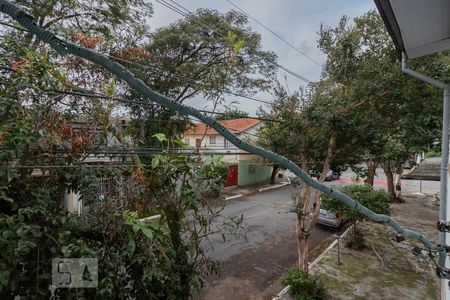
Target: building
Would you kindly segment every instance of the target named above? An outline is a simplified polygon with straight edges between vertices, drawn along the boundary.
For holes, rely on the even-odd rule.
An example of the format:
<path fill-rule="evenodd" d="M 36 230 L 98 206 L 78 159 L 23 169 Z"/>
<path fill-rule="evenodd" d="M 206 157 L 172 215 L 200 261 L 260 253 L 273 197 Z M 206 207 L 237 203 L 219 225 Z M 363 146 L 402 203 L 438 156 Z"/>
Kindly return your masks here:
<path fill-rule="evenodd" d="M 221 155 L 224 162 L 229 164 L 229 175 L 227 179 L 227 186 L 237 185 L 242 186 L 264 182 L 270 179 L 272 164 L 266 162 L 261 158 L 244 151 L 236 147 L 221 136 L 217 131 L 203 123 L 197 123 L 187 130 L 183 138 L 185 143 L 191 148 L 196 149 L 203 155 Z M 219 123 L 243 140 L 250 143 L 255 143 L 258 137 L 257 134 L 262 125 L 260 120 L 252 118 L 241 118 L 237 119 L 219 121 Z"/>

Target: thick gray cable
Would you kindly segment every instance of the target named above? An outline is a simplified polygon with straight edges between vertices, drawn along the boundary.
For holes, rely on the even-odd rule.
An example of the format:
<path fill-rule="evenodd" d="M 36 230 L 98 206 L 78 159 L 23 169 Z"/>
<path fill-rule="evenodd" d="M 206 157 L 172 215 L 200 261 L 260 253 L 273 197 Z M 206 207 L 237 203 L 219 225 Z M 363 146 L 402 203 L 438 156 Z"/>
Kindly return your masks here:
<path fill-rule="evenodd" d="M 307 184 L 312 187 L 334 198 L 357 211 L 375 222 L 383 222 L 387 223 L 399 233 L 406 237 L 414 238 L 420 241 L 431 251 L 434 247 L 430 241 L 423 235 L 405 228 L 387 215 L 375 213 L 348 196 L 313 179 L 299 167 L 291 161 L 282 156 L 257 146 L 251 145 L 241 140 L 224 127 L 214 119 L 201 113 L 195 108 L 178 103 L 152 90 L 119 63 L 115 62 L 104 56 L 89 49 L 59 39 L 52 33 L 39 27 L 32 16 L 27 13 L 16 5 L 6 0 L 0 0 L 0 11 L 6 13 L 40 39 L 47 43 L 61 55 L 72 54 L 83 58 L 104 67 L 125 81 L 133 88 L 149 99 L 165 107 L 196 118 L 213 128 L 226 139 L 239 148 L 248 152 L 261 156 L 290 170 Z M 441 256 L 446 254 L 440 251 Z"/>

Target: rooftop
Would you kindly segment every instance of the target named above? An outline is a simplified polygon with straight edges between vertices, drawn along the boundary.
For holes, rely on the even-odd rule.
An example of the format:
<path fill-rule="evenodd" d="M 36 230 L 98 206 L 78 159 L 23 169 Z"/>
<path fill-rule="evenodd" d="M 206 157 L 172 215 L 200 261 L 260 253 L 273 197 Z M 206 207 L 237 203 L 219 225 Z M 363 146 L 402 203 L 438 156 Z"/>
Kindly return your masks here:
<path fill-rule="evenodd" d="M 220 121 L 218 122 L 233 133 L 238 134 L 244 132 L 249 129 L 259 124 L 260 120 L 255 119 L 251 118 L 242 118 L 238 119 Z M 185 134 L 188 135 L 204 135 L 202 134 L 210 135 L 214 135 L 218 134 L 217 131 L 203 123 L 194 124 Z"/>
<path fill-rule="evenodd" d="M 446 0 L 435 0 L 431 1 L 415 0 L 374 0 L 398 51 L 406 53 L 409 58 L 414 58 L 423 56 L 446 50 L 450 48 L 450 18 L 447 17 L 450 10 L 450 1 Z"/>

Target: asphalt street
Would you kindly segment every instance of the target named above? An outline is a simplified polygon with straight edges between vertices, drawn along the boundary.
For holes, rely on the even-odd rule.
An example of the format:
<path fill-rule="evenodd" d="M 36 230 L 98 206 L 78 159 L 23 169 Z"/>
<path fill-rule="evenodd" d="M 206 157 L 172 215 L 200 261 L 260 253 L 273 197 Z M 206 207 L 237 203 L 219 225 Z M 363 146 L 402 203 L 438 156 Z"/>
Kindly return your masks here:
<path fill-rule="evenodd" d="M 202 299 L 249 299 L 251 294 L 251 299 L 269 299 L 273 292 L 270 287 L 274 281 L 283 275 L 284 270 L 296 263 L 298 257 L 295 231 L 296 217 L 292 210 L 293 202 L 292 197 L 298 190 L 291 186 L 285 187 L 254 194 L 228 201 L 222 214 L 223 218 L 237 216 L 243 218 L 242 227 L 235 233 L 227 233 L 225 241 L 220 233 L 209 238 L 213 247 L 208 249 L 210 256 L 223 262 L 223 273 L 220 277 L 214 276 L 210 277 L 206 288 L 195 298 Z M 319 226 L 312 235 L 310 244 L 312 249 L 328 238 L 332 237 L 333 231 Z"/>
<path fill-rule="evenodd" d="M 196 295 L 194 299 L 269 299 L 281 289 L 277 281 L 283 274 L 285 269 L 296 264 L 298 257 L 295 231 L 296 217 L 292 211 L 294 194 L 300 191 L 290 185 L 285 187 L 253 194 L 227 201 L 224 209 L 215 224 L 219 225 L 233 217 L 238 219 L 242 218 L 242 224 L 237 231 L 225 233 L 225 242 L 221 233 L 210 236 L 210 243 L 204 245 L 212 258 L 223 262 L 223 274 L 219 276 L 210 276 L 206 285 L 200 295 Z M 407 193 L 419 192 L 420 188 L 424 193 L 433 194 L 439 190 L 439 182 L 432 182 L 413 180 L 402 180 L 402 190 Z M 333 229 L 317 226 L 311 236 L 310 247 L 318 250 L 318 246 L 325 241 L 333 238 Z M 355 174 L 349 170 L 340 175 L 342 179 L 324 183 L 338 188 L 352 183 L 351 179 Z M 386 178 L 382 169 L 378 169 L 374 187 L 386 189 Z"/>

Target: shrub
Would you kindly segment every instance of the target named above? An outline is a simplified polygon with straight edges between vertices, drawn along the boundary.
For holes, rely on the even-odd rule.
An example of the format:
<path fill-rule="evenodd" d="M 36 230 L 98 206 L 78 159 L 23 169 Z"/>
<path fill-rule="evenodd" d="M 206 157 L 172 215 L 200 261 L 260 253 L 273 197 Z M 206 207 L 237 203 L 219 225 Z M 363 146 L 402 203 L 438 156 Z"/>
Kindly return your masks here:
<path fill-rule="evenodd" d="M 435 157 L 439 157 L 441 156 L 441 152 L 440 149 L 436 148 L 434 148 L 432 149 L 425 154 L 425 158 Z"/>
<path fill-rule="evenodd" d="M 390 212 L 389 204 L 390 202 L 388 193 L 383 190 L 374 190 L 371 185 L 350 185 L 342 188 L 340 191 L 354 199 L 369 209 L 376 213 L 385 214 L 389 214 Z M 367 219 L 364 215 L 360 214 L 357 210 L 347 206 L 333 198 L 324 194 L 321 206 L 323 209 L 343 215 L 347 216 L 354 227 L 352 233 L 352 234 L 347 243 L 347 247 L 357 250 L 361 250 L 363 247 L 364 238 L 363 234 L 356 230 L 356 224 L 359 220 L 361 222 Z"/>
<path fill-rule="evenodd" d="M 364 236 L 362 232 L 358 230 L 355 231 L 355 232 L 346 239 L 346 244 L 345 242 L 346 247 L 355 250 L 362 250 L 364 247 Z"/>
<path fill-rule="evenodd" d="M 282 279 L 282 284 L 286 286 L 289 285 L 289 294 L 296 299 L 301 300 L 317 300 L 326 299 L 326 289 L 321 280 L 317 277 L 308 274 L 296 268 L 291 268 L 293 269 L 289 269 Z"/>

